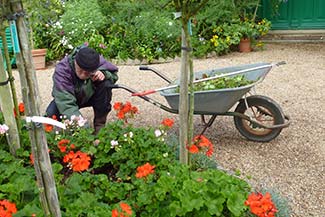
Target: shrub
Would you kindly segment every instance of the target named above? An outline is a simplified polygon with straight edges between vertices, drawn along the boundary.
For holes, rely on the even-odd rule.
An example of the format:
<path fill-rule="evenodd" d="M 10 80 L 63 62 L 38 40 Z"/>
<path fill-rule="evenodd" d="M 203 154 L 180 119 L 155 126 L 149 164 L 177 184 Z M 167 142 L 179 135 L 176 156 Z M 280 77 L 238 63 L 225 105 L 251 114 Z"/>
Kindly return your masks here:
<path fill-rule="evenodd" d="M 57 2 L 41 0 L 41 5 L 50 5 L 52 9 L 47 15 L 42 8 L 35 8 L 35 4 L 28 4 L 29 12 L 42 11 L 40 18 L 34 12 L 32 18 L 38 18 L 38 22 L 34 22 L 34 39 L 36 45 L 48 48 L 47 59 L 61 58 L 74 47 L 86 43 L 109 59 L 137 59 L 151 62 L 156 59 L 179 56 L 181 49 L 181 29 L 179 21 L 173 18 L 174 7 L 166 1 L 154 1 L 150 0 L 140 1 L 131 1 L 127 0 L 119 1 L 111 0 L 99 1 L 95 0 L 85 1 L 81 0 Z M 246 33 L 255 37 L 265 34 L 270 27 L 269 22 L 263 22 L 253 28 L 244 28 L 245 21 L 241 26 L 239 20 L 257 20 L 254 13 L 257 5 L 255 0 L 243 1 L 244 0 L 224 1 L 209 1 L 192 20 L 192 28 L 193 32 L 192 39 L 193 53 L 195 57 L 204 57 L 212 52 L 221 55 L 233 50 L 238 43 L 240 35 Z M 222 29 L 222 32 L 216 32 L 216 29 Z M 255 21 L 250 24 L 255 26 Z"/>
<path fill-rule="evenodd" d="M 106 27 L 107 19 L 101 12 L 100 8 L 96 0 L 83 1 L 79 0 L 69 1 L 65 3 L 65 13 L 61 16 L 60 22 L 64 31 L 64 35 L 69 44 L 75 47 L 79 45 L 84 43 L 90 37 L 95 33 L 98 33 Z"/>
<path fill-rule="evenodd" d="M 66 49 L 62 47 L 60 42 L 62 39 L 60 36 L 61 29 L 57 30 L 55 25 L 61 15 L 63 14 L 64 10 L 62 3 L 58 1 L 54 0 L 24 0 L 23 3 L 26 9 L 27 13 L 27 24 L 30 35 L 29 35 L 31 43 L 31 48 L 47 48 L 47 53 L 46 60 L 53 60 L 57 58 L 61 58 L 65 53 Z"/>

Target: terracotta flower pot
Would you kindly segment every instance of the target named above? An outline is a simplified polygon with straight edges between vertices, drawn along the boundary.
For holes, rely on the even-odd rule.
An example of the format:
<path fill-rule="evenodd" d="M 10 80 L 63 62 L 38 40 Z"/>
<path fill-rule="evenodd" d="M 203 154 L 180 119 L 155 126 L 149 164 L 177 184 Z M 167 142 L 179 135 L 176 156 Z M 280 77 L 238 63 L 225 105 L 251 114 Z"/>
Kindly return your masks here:
<path fill-rule="evenodd" d="M 251 52 L 251 42 L 249 38 L 244 38 L 240 40 L 239 47 L 239 51 L 242 52 Z"/>
<path fill-rule="evenodd" d="M 48 50 L 44 49 L 34 49 L 30 52 L 32 53 L 32 57 L 34 68 L 37 70 L 41 69 L 45 69 L 46 68 L 46 64 L 45 60 L 46 52 Z"/>

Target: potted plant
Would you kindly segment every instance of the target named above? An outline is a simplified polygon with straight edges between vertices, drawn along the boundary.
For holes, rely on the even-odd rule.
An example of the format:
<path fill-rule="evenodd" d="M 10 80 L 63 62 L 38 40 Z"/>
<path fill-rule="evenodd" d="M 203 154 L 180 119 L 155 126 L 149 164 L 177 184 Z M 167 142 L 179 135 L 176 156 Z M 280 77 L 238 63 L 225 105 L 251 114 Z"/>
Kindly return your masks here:
<path fill-rule="evenodd" d="M 31 43 L 31 49 L 32 59 L 34 67 L 36 70 L 45 69 L 46 67 L 46 55 L 47 49 L 45 48 L 38 48 L 37 44 L 34 42 L 37 42 L 37 37 L 32 37 L 34 36 L 32 27 L 31 29 L 31 33 L 30 37 Z"/>
<path fill-rule="evenodd" d="M 242 52 L 250 52 L 251 50 L 251 40 L 253 37 L 253 36 L 258 34 L 258 32 L 255 27 L 255 23 L 249 20 L 243 20 L 245 21 L 240 21 L 239 24 L 238 30 L 241 38 L 240 40 L 239 47 L 239 51 Z"/>

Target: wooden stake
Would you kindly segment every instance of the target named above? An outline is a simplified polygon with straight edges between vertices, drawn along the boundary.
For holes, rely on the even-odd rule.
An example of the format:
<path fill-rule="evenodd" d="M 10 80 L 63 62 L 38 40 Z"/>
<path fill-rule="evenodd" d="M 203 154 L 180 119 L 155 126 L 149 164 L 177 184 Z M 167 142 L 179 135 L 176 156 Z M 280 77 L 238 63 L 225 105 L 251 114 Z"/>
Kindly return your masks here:
<path fill-rule="evenodd" d="M 61 217 L 61 214 L 59 202 L 51 164 L 48 151 L 48 147 L 45 133 L 42 125 L 36 125 L 31 122 L 29 133 L 32 148 L 32 152 L 34 159 L 34 166 L 36 174 L 38 186 L 40 190 L 40 197 L 45 216 Z M 14 13 L 18 15 L 16 22 L 21 53 L 17 54 L 17 66 L 19 71 L 22 89 L 23 100 L 24 102 L 27 116 L 40 116 L 40 112 L 39 108 L 40 102 L 39 93 L 35 70 L 33 66 L 27 31 L 23 15 L 23 9 L 21 1 L 11 0 L 11 7 Z"/>

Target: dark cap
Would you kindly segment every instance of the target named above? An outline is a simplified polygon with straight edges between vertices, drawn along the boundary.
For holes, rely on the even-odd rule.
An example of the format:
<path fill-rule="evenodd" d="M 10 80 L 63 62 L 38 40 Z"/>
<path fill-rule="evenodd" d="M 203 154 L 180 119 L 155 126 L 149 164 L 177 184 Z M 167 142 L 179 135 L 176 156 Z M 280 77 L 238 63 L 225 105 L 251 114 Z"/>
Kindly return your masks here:
<path fill-rule="evenodd" d="M 98 69 L 99 65 L 99 55 L 94 49 L 87 47 L 82 47 L 78 52 L 75 57 L 75 59 L 79 67 L 89 72 L 92 72 Z"/>

